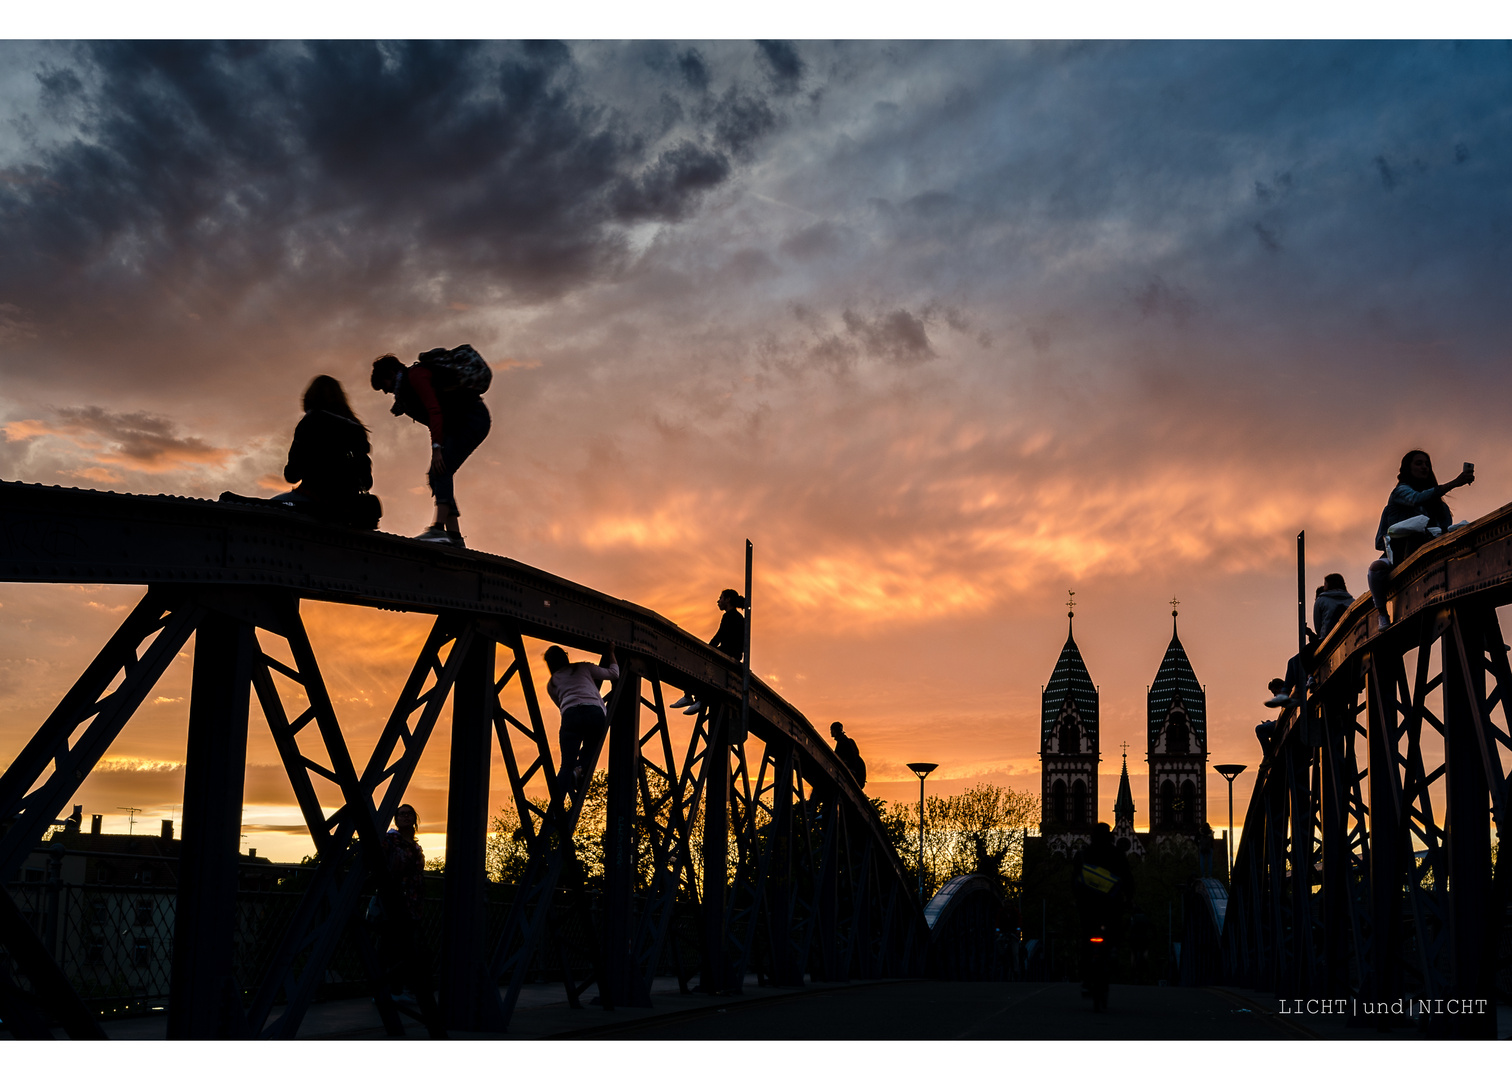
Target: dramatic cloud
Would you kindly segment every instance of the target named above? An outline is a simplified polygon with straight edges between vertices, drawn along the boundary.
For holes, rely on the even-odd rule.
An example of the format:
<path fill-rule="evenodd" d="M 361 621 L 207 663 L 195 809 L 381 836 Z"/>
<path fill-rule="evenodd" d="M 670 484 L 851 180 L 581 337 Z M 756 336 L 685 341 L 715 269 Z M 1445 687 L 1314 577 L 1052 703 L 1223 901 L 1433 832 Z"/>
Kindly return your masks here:
<path fill-rule="evenodd" d="M 1064 639 L 1066 590 L 1077 589 L 1077 637 L 1103 691 L 1106 748 L 1141 731 L 1142 695 L 1170 636 L 1169 600 L 1180 598 L 1182 637 L 1208 690 L 1215 753 L 1250 760 L 1257 703 L 1294 643 L 1295 533 L 1306 529 L 1310 578 L 1337 568 L 1357 592 L 1395 464 L 1408 445 L 1480 463 L 1480 483 L 1454 494 L 1456 517 L 1475 517 L 1507 501 L 1508 288 L 1512 220 L 1512 66 L 1497 42 L 768 42 L 0 44 L 0 477 L 205 496 L 277 485 L 303 387 L 319 372 L 339 377 L 370 429 L 385 530 L 413 534 L 428 520 L 425 433 L 366 388 L 371 357 L 472 341 L 494 365 L 493 432 L 457 479 L 468 541 L 652 607 L 707 637 L 719 589 L 739 583 L 744 539 L 756 543 L 754 664 L 811 717 L 841 719 L 862 743 L 879 794 L 907 795 L 905 761 L 930 755 L 942 785 L 980 776 L 1032 787 L 1038 692 Z M 64 596 L 14 586 L 0 597 L 0 749 L 23 737 L 119 621 L 130 590 Z M 305 606 L 332 693 L 356 744 L 372 742 L 425 630 L 424 619 Z M 177 664 L 116 756 L 148 762 L 182 761 L 187 673 Z M 445 741 L 429 751 L 418 781 L 428 823 L 444 819 Z M 275 770 L 257 780 L 255 825 L 293 828 Z M 257 770 L 277 766 L 264 731 L 248 753 Z M 171 809 L 170 773 L 142 772 Z"/>

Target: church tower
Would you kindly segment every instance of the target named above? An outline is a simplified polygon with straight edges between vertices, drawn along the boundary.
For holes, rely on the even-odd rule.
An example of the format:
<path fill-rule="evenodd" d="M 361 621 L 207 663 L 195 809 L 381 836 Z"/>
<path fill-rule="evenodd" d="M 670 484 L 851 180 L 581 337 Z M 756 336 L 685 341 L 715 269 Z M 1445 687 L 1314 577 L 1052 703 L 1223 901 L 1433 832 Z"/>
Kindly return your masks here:
<path fill-rule="evenodd" d="M 1097 818 L 1097 784 L 1099 753 L 1098 696 L 1068 624 L 1068 637 L 1043 693 L 1041 745 L 1042 777 L 1042 834 L 1061 832 L 1089 834 Z M 1068 611 L 1068 620 L 1074 619 L 1074 611 Z"/>
<path fill-rule="evenodd" d="M 1148 694 L 1148 748 L 1151 824 L 1151 834 L 1174 833 L 1195 836 L 1205 822 L 1205 790 L 1207 753 L 1205 694 L 1197 679 L 1176 631 L 1176 602 L 1172 600 L 1173 635 Z"/>

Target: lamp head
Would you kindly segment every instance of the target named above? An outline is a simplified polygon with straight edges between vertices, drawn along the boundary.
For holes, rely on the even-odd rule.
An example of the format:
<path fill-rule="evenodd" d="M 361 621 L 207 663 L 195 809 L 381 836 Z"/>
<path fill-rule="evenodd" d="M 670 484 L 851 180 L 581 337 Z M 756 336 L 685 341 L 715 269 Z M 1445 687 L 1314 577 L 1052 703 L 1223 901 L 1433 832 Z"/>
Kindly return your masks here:
<path fill-rule="evenodd" d="M 1230 783 L 1248 767 L 1243 764 L 1221 764 L 1213 767 Z"/>
<path fill-rule="evenodd" d="M 922 780 L 939 766 L 937 763 L 907 763 L 906 767 L 912 771 Z"/>

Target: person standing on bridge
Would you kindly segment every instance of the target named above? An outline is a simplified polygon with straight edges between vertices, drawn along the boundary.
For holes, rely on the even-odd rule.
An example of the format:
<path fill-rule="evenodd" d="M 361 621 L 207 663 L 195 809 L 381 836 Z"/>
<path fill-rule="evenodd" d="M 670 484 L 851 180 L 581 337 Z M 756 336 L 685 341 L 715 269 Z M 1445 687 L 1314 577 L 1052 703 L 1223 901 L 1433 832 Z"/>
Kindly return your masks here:
<path fill-rule="evenodd" d="M 746 623 L 741 611 L 749 602 L 735 590 L 728 588 L 721 592 L 717 600 L 717 606 L 723 614 L 715 634 L 708 643 L 741 664 L 745 659 Z M 670 704 L 669 708 L 683 708 L 688 715 L 697 714 L 700 705 L 691 691 Z"/>
<path fill-rule="evenodd" d="M 1400 565 L 1421 545 L 1452 527 L 1452 514 L 1442 498 L 1452 489 L 1474 483 L 1473 464 L 1466 463 L 1460 474 L 1446 484 L 1438 485 L 1428 453 L 1415 448 L 1403 456 L 1394 488 L 1382 513 L 1375 541 L 1375 548 L 1384 553 L 1384 557 L 1371 563 L 1367 573 L 1367 581 L 1378 616 L 1378 629 L 1385 630 L 1392 622 L 1387 611 L 1385 589 L 1393 568 Z M 1405 524 L 1418 517 L 1427 517 L 1426 526 L 1407 535 L 1391 535 L 1392 526 Z"/>
<path fill-rule="evenodd" d="M 590 742 L 601 737 L 607 725 L 607 714 L 600 687 L 604 680 L 616 681 L 620 674 L 612 642 L 603 657 L 608 665 L 602 666 L 586 662 L 571 663 L 564 649 L 555 645 L 545 650 L 544 659 L 550 673 L 546 692 L 561 711 L 559 738 L 561 754 L 560 774 L 570 786 L 575 798 L 579 797 L 585 772 L 583 750 Z"/>
<path fill-rule="evenodd" d="M 408 368 L 391 353 L 374 360 L 370 380 L 373 389 L 393 395 L 392 414 L 405 415 L 430 429 L 431 453 L 428 480 L 437 506 L 434 523 L 414 539 L 464 547 L 454 489 L 454 473 L 491 431 L 491 416 L 481 397 L 482 390 L 471 388 L 466 378 L 457 374 L 480 366 L 484 376 L 472 384 L 487 388 L 487 365 L 471 346 L 459 346 L 456 350 L 432 349 Z M 451 362 L 454 355 L 464 353 L 471 367 L 457 367 Z"/>

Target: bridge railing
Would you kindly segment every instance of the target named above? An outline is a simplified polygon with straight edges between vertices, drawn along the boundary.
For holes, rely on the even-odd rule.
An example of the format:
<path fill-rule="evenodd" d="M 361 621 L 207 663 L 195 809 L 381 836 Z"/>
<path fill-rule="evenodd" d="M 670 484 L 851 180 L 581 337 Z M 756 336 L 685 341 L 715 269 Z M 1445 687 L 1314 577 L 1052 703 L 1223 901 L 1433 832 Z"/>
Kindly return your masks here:
<path fill-rule="evenodd" d="M 8 580 L 146 584 L 146 595 L 0 777 L 0 881 L 9 875 L 57 817 L 192 634 L 195 640 L 168 1032 L 176 1037 L 289 1036 L 296 1032 L 372 879 L 388 905 L 400 904 L 378 842 L 450 701 L 451 747 L 440 985 L 446 1015 L 424 1008 L 429 1028 L 504 1029 L 560 899 L 584 796 L 560 777 L 532 660 L 547 643 L 619 649 L 622 673 L 608 700 L 608 730 L 585 764 L 608 774 L 599 980 L 604 1003 L 645 1003 L 679 900 L 698 904 L 702 990 L 738 992 L 745 973 L 765 968 L 776 982 L 921 972 L 927 935 L 921 910 L 875 812 L 834 752 L 799 711 L 754 678 L 741 731 L 741 667 L 654 613 L 511 560 L 313 523 L 259 508 L 0 483 L 0 576 Z M 238 984 L 234 959 L 235 877 L 248 723 L 253 699 L 267 723 L 321 862 L 273 950 L 268 977 L 254 988 Z M 299 610 L 305 599 L 428 613 L 435 620 L 365 764 L 352 755 Z M 0 998 L 0 1011 L 34 1027 L 49 1013 L 77 1036 L 98 1035 L 99 1027 L 10 900 L 0 898 L 0 941 L 16 961 L 21 993 Z M 489 776 L 494 746 L 502 758 L 529 855 L 519 891 L 496 937 L 484 911 Z M 388 1030 L 402 1030 L 375 955 L 362 957 Z M 666 706 L 682 690 L 696 693 L 702 706 L 691 722 Z M 342 804 L 328 815 L 319 793 L 335 787 Z"/>
<path fill-rule="evenodd" d="M 1501 845 L 1493 862 L 1493 835 L 1506 836 L 1512 733 L 1508 718 L 1512 679 L 1499 611 L 1512 601 L 1512 509 L 1511 505 L 1426 545 L 1394 572 L 1389 587 L 1392 625 L 1381 631 L 1368 595 L 1356 603 L 1320 646 L 1317 684 L 1303 708 L 1288 709 L 1259 770 L 1236 859 L 1223 937 L 1225 977 L 1291 997 L 1350 998 L 1362 1012 L 1398 1002 L 1478 1001 L 1487 1004 L 1477 1013 L 1418 1013 L 1423 1026 L 1449 1034 L 1492 1035 L 1499 980 L 1506 983 L 1510 871 Z"/>

